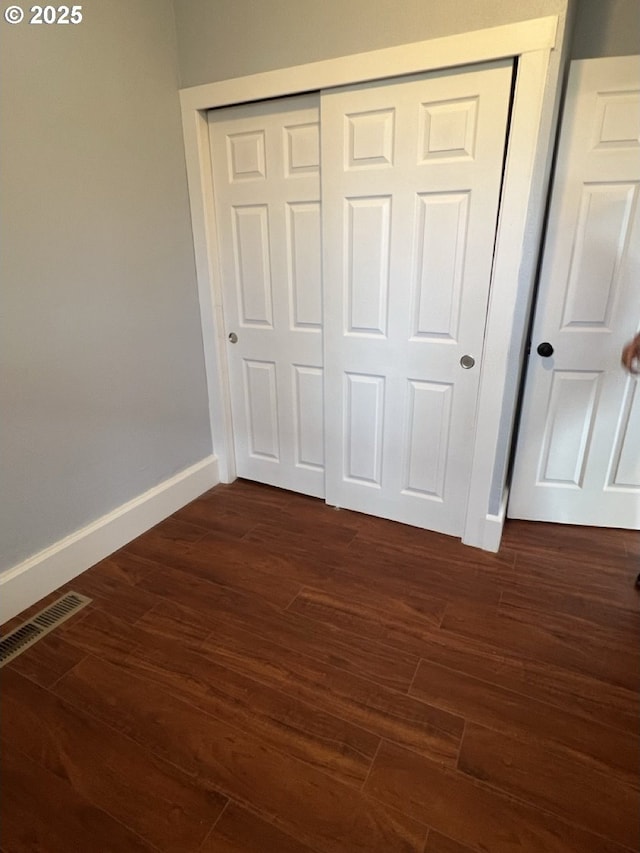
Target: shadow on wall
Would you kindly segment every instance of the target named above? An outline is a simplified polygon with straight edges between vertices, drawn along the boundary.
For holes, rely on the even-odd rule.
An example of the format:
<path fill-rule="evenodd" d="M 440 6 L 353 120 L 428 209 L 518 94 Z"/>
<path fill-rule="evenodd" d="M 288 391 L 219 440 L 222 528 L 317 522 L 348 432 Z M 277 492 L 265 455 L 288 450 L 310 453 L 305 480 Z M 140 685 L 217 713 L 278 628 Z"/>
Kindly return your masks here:
<path fill-rule="evenodd" d="M 634 55 L 640 51 L 640 14 L 637 0 L 578 0 L 572 46 L 572 59 L 583 59 L 610 56 Z"/>

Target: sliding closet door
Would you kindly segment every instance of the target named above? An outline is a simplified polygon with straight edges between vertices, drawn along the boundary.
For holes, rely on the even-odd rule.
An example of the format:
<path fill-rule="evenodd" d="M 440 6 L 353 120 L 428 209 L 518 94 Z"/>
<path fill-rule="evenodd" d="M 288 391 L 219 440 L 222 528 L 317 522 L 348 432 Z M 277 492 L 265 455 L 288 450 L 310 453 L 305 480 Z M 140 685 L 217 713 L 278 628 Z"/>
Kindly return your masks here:
<path fill-rule="evenodd" d="M 325 285 L 325 396 L 326 500 L 332 504 L 455 535 L 461 535 L 469 482 L 476 404 L 499 199 L 512 75 L 511 63 L 503 62 L 469 71 L 448 71 L 387 83 L 377 83 L 323 92 L 321 102 L 322 193 L 323 205 L 323 274 Z"/>
<path fill-rule="evenodd" d="M 623 346 L 640 330 L 640 161 L 638 141 L 640 110 L 640 56 L 590 59 L 572 62 L 565 105 L 531 346 L 508 511 L 509 517 L 562 523 L 640 529 L 640 380 L 624 371 L 619 363 Z"/>
<path fill-rule="evenodd" d="M 209 112 L 209 121 L 230 388 L 237 474 L 242 477 L 317 496 L 324 497 L 324 468 L 322 332 L 321 228 L 318 95 L 254 104 Z"/>

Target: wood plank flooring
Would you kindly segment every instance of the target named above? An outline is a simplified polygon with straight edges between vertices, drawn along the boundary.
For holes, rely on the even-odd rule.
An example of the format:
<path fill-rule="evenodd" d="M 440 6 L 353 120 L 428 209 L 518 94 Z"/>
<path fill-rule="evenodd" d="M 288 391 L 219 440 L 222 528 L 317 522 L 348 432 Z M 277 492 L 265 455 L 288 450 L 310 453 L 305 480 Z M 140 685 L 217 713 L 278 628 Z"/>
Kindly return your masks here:
<path fill-rule="evenodd" d="M 508 521 L 500 554 L 483 553 L 443 536 L 328 507 L 318 500 L 239 480 L 213 490 L 68 584 L 94 601 L 0 671 L 2 760 L 0 849 L 5 853 L 168 851 L 202 853 L 624 853 L 640 846 L 640 594 L 633 588 L 640 561 L 639 533 Z M 58 596 L 60 590 L 3 627 L 3 634 Z"/>

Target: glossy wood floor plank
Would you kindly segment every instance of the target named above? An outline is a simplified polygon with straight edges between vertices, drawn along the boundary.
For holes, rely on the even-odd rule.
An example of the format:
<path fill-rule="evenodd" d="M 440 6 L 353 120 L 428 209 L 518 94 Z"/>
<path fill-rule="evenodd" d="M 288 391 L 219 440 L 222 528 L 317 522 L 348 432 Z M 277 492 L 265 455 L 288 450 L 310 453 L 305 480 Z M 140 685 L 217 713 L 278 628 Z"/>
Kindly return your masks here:
<path fill-rule="evenodd" d="M 575 715 L 635 734 L 640 707 L 638 693 L 558 666 L 524 657 L 512 651 L 468 637 L 442 631 L 423 647 L 422 653 L 424 658 L 454 670 L 458 670 L 485 681 L 563 709 L 569 707 Z"/>
<path fill-rule="evenodd" d="M 522 736 L 533 735 L 540 739 L 558 743 L 590 758 L 601 771 L 617 775 L 631 785 L 637 785 L 640 765 L 640 744 L 636 733 L 630 734 L 596 722 L 579 718 L 568 708 L 560 708 L 445 667 L 422 660 L 409 693 L 424 701 L 465 717 L 467 721 L 482 724 L 500 732 Z"/>
<path fill-rule="evenodd" d="M 439 761 L 450 764 L 456 760 L 463 727 L 462 718 L 436 708 L 390 688 L 385 687 L 262 637 L 258 637 L 250 632 L 237 629 L 227 635 L 217 630 L 202 644 L 201 652 L 232 668 L 249 673 L 258 680 L 277 685 L 283 692 L 298 696 L 313 706 L 337 715 L 374 734 L 406 745 Z"/>
<path fill-rule="evenodd" d="M 628 531 L 611 531 L 618 540 L 616 547 L 608 547 L 575 549 L 562 547 L 561 532 L 548 530 L 546 544 L 542 541 L 537 542 L 536 549 L 527 550 L 527 543 L 523 540 L 523 549 L 516 553 L 515 572 L 499 565 L 487 566 L 488 570 L 505 590 L 515 588 L 535 598 L 538 594 L 544 596 L 547 592 L 584 598 L 588 600 L 638 612 L 640 608 L 633 582 L 637 573 L 637 561 L 631 554 L 624 538 Z M 565 525 L 548 525 L 548 528 L 561 527 Z M 640 533 L 634 533 L 634 537 L 640 541 Z M 570 528 L 566 535 L 571 536 Z"/>
<path fill-rule="evenodd" d="M 545 629 L 550 634 L 557 637 L 567 637 L 569 642 L 588 642 L 595 648 L 617 651 L 629 652 L 632 664 L 640 663 L 640 646 L 633 644 L 627 649 L 624 642 L 630 638 L 639 637 L 640 611 L 636 614 L 615 608 L 606 621 L 592 619 L 588 611 L 581 614 L 557 611 L 552 608 L 522 607 L 522 601 L 513 604 L 506 600 L 508 596 L 506 592 L 501 595 L 501 601 L 497 608 L 499 613 L 522 624 Z"/>
<path fill-rule="evenodd" d="M 284 611 L 258 596 L 250 596 L 230 588 L 181 571 L 173 570 L 154 574 L 142 582 L 144 587 L 171 599 L 178 578 L 180 586 L 180 600 L 192 609 L 214 615 L 221 631 L 223 623 L 227 630 L 241 628 L 248 624 L 255 633 L 267 637 L 277 637 L 280 643 L 296 648 L 308 655 L 359 675 L 363 675 L 383 685 L 404 690 L 408 689 L 418 664 L 418 656 L 405 650 L 399 652 L 393 648 L 331 625 L 318 625 L 297 614 Z"/>
<path fill-rule="evenodd" d="M 606 560 L 610 556 L 627 556 L 626 545 L 627 535 L 634 536 L 639 535 L 614 529 L 547 523 L 543 522 L 534 524 L 518 520 L 512 520 L 505 527 L 503 541 L 504 547 L 512 547 L 520 554 L 546 555 L 550 552 L 566 556 L 583 558 L 590 563 Z"/>
<path fill-rule="evenodd" d="M 103 853 L 150 853 L 155 849 L 102 810 L 92 805 L 76 793 L 70 785 L 53 773 L 34 762 L 14 747 L 11 741 L 5 740 L 2 744 L 0 815 L 3 850 L 7 853 L 68 853 L 73 849 L 86 851 L 98 849 Z"/>
<path fill-rule="evenodd" d="M 344 544 L 352 539 L 358 531 L 361 517 L 357 513 L 337 511 L 315 498 L 267 486 L 261 486 L 259 495 L 256 491 L 255 483 L 239 480 L 229 488 L 215 489 L 210 495 L 224 504 L 225 507 L 235 507 L 243 512 L 249 512 L 252 518 L 259 523 L 269 523 L 296 533 L 301 532 L 313 541 L 325 544 L 329 541 Z"/>
<path fill-rule="evenodd" d="M 2 735 L 4 739 L 16 739 L 25 753 L 34 761 L 69 784 L 79 796 L 99 807 L 159 850 L 176 852 L 197 848 L 226 804 L 226 797 L 199 784 L 183 772 L 139 748 L 136 744 L 15 673 L 3 673 L 3 687 L 6 691 L 2 706 Z M 40 724 L 43 719 L 47 720 L 47 726 Z"/>
<path fill-rule="evenodd" d="M 425 853 L 470 853 L 470 848 L 450 839 L 435 831 L 431 830 L 429 834 L 427 844 L 425 849 Z"/>
<path fill-rule="evenodd" d="M 128 553 L 125 549 L 121 549 L 96 565 L 85 574 L 100 574 L 126 586 L 134 586 L 157 567 L 155 563 Z"/>
<path fill-rule="evenodd" d="M 131 623 L 136 621 L 157 603 L 157 598 L 134 584 L 124 583 L 119 579 L 120 572 L 112 573 L 112 564 L 105 561 L 105 565 L 94 567 L 76 579 L 73 585 L 73 590 L 92 598 L 92 609 L 98 609 L 109 615 L 114 613 L 119 618 Z"/>
<path fill-rule="evenodd" d="M 570 617 L 556 620 L 551 613 L 545 616 L 518 608 L 473 606 L 457 602 L 449 606 L 441 624 L 442 631 L 486 643 L 497 649 L 505 649 L 527 659 L 561 667 L 591 678 L 599 679 L 636 693 L 638 686 L 638 651 L 634 645 L 627 645 L 619 639 L 611 641 L 604 631 L 598 630 L 593 626 L 591 632 L 579 631 Z"/>
<path fill-rule="evenodd" d="M 284 606 L 291 601 L 292 592 L 307 584 L 324 581 L 332 576 L 332 569 L 285 555 L 270 553 L 261 546 L 244 539 L 237 541 L 225 541 L 213 535 L 206 535 L 176 568 L 194 573 L 205 579 L 255 594 L 261 594 L 268 600 Z"/>
<path fill-rule="evenodd" d="M 408 589 L 397 583 L 385 583 L 377 578 L 375 584 L 346 572 L 343 564 L 340 571 L 335 571 L 325 580 L 318 579 L 307 581 L 297 597 L 299 606 L 303 600 L 311 606 L 316 596 L 321 604 L 325 596 L 332 607 L 341 602 L 353 605 L 354 609 L 367 613 L 375 614 L 377 618 L 398 618 L 402 625 L 411 628 L 415 623 L 419 631 L 426 623 L 437 628 L 446 608 L 447 599 L 436 595 L 427 589 L 415 587 Z M 288 609 L 295 609 L 292 602 Z"/>
<path fill-rule="evenodd" d="M 210 532 L 207 528 L 174 518 L 170 517 L 131 542 L 120 551 L 130 555 L 138 556 L 143 559 L 164 561 L 169 554 L 177 554 L 188 551 L 191 547 Z"/>
<path fill-rule="evenodd" d="M 427 591 L 433 596 L 469 602 L 498 603 L 500 588 L 484 566 L 485 560 L 492 566 L 496 558 L 483 558 L 476 549 L 463 561 L 456 550 L 456 560 L 431 554 L 429 548 L 400 548 L 388 541 L 382 542 L 356 537 L 349 547 L 349 559 L 343 561 L 344 571 L 355 575 L 366 582 L 374 575 L 378 581 L 382 590 L 389 590 L 392 594 L 397 591 L 406 594 L 414 590 L 423 595 Z M 506 562 L 511 565 L 511 557 Z"/>
<path fill-rule="evenodd" d="M 294 520 L 290 520 L 291 529 L 286 538 L 282 536 L 282 527 L 272 521 L 259 524 L 243 537 L 243 541 L 250 542 L 268 553 L 288 557 L 312 566 L 318 566 L 321 570 L 325 569 L 338 570 L 344 562 L 344 554 L 345 546 L 335 543 L 330 536 L 323 542 L 315 538 L 311 538 L 305 533 L 299 531 Z"/>
<path fill-rule="evenodd" d="M 230 802 L 223 814 L 201 847 L 199 853 L 314 853 L 313 849 L 287 835 L 283 832 L 235 803 Z"/>
<path fill-rule="evenodd" d="M 122 664 L 132 677 L 148 678 L 178 697 L 188 698 L 194 705 L 218 719 L 251 733 L 264 743 L 309 763 L 342 781 L 359 786 L 366 777 L 379 743 L 379 738 L 339 717 L 329 714 L 298 699 L 222 666 L 199 652 L 176 648 L 173 643 L 160 642 L 153 646 L 139 647 Z"/>
<path fill-rule="evenodd" d="M 273 539 L 275 545 L 280 539 L 276 532 L 288 523 L 294 536 L 293 540 L 300 548 L 312 550 L 314 545 L 320 548 L 320 553 L 325 553 L 331 550 L 344 547 L 354 540 L 357 534 L 357 526 L 352 513 L 330 510 L 330 515 L 326 508 L 319 508 L 315 503 L 306 501 L 303 505 L 292 505 L 287 507 L 279 524 L 275 524 L 273 518 L 263 520 L 251 530 L 243 539 L 257 541 L 262 536 L 267 540 Z"/>
<path fill-rule="evenodd" d="M 315 499 L 244 481 L 218 486 L 9 623 L 14 627 L 71 588 L 87 592 L 95 600 L 0 671 L 8 744 L 5 777 L 16 781 L 8 795 L 0 798 L 6 817 L 0 853 L 165 850 L 204 853 L 630 853 L 638 803 L 640 596 L 633 586 L 640 557 L 639 533 L 507 522 L 503 547 L 498 555 L 471 549 L 449 537 L 330 507 Z"/>
<path fill-rule="evenodd" d="M 166 601 L 140 620 L 137 627 L 154 637 L 153 644 L 138 647 L 126 661 L 130 667 L 134 657 L 150 669 L 149 677 L 160 678 L 164 684 L 184 696 L 199 696 L 209 691 L 206 665 L 194 666 L 192 655 L 185 653 L 180 672 L 174 671 L 179 662 L 179 649 L 173 656 L 173 664 L 169 668 L 161 659 L 168 653 L 158 646 L 158 640 L 180 641 L 181 636 L 190 636 L 204 630 L 209 633 L 205 641 L 196 643 L 198 656 L 250 677 L 287 695 L 301 700 L 316 713 L 325 712 L 350 723 L 360 730 L 404 744 L 439 761 L 453 765 L 457 758 L 463 727 L 462 718 L 365 679 L 358 677 L 239 627 L 226 628 L 219 620 L 213 632 L 208 631 L 213 626 L 209 615 Z"/>
<path fill-rule="evenodd" d="M 578 592 L 574 589 L 555 590 L 542 583 L 524 585 L 513 584 L 509 589 L 503 589 L 499 603 L 511 607 L 519 607 L 530 610 L 555 613 L 577 617 L 606 628 L 612 626 L 625 633 L 625 640 L 628 636 L 640 638 L 640 608 L 637 596 L 631 597 L 629 588 L 625 590 L 625 595 L 628 600 L 623 607 L 603 601 L 601 595 L 588 593 L 582 589 Z"/>
<path fill-rule="evenodd" d="M 633 530 L 625 530 L 621 531 L 626 548 L 627 556 L 634 558 L 637 560 L 640 559 L 640 532 Z"/>
<path fill-rule="evenodd" d="M 472 565 L 485 571 L 499 567 L 513 567 L 518 553 L 504 544 L 498 553 L 469 548 L 463 545 L 459 539 L 441 534 L 368 516 L 361 515 L 362 520 L 358 534 L 351 544 L 350 551 L 358 551 L 363 548 L 367 554 L 379 548 L 400 552 L 404 560 L 422 562 L 426 559 L 440 566 L 444 560 L 454 573 L 461 567 Z"/>
<path fill-rule="evenodd" d="M 433 598 L 415 603 L 414 607 L 390 597 L 385 600 L 386 608 L 376 609 L 367 603 L 364 595 L 351 595 L 348 590 L 349 585 L 336 580 L 333 585 L 337 591 L 319 590 L 304 587 L 289 606 L 288 610 L 315 622 L 345 629 L 359 636 L 404 650 L 410 650 L 419 657 L 425 635 L 429 636 L 431 630 L 438 627 L 446 608 L 444 599 Z M 377 597 L 378 607 L 380 601 L 378 592 Z"/>
<path fill-rule="evenodd" d="M 163 550 L 162 564 L 215 583 L 261 595 L 268 601 L 284 608 L 298 592 L 302 584 L 289 578 L 284 571 L 286 560 L 267 556 L 259 549 L 246 543 L 212 538 L 208 533 L 195 548 L 185 547 L 181 542 L 177 546 L 170 542 Z M 157 551 L 153 547 L 148 554 L 153 559 L 157 558 Z M 272 563 L 268 568 L 264 563 Z M 138 547 L 137 554 L 143 550 Z"/>
<path fill-rule="evenodd" d="M 382 802 L 402 810 L 408 815 L 424 821 L 433 829 L 477 851 L 500 853 L 516 850 L 552 853 L 621 853 L 625 848 L 614 842 L 600 837 L 527 804 L 519 802 L 411 752 L 383 742 L 364 790 Z"/>
<path fill-rule="evenodd" d="M 218 505 L 204 497 L 191 503 L 174 514 L 173 518 L 191 523 L 217 535 L 218 537 L 233 540 L 239 539 L 251 530 L 256 524 L 256 519 L 251 515 L 244 512 L 227 509 L 225 504 Z"/>
<path fill-rule="evenodd" d="M 109 613 L 98 610 L 94 610 L 71 622 L 64 634 L 65 641 L 82 651 L 87 655 L 94 654 L 106 660 L 112 660 L 117 662 L 126 658 L 132 647 L 139 641 L 144 643 L 145 635 L 129 622 Z"/>
<path fill-rule="evenodd" d="M 557 745 L 530 737 L 515 738 L 469 722 L 465 729 L 458 766 L 466 774 L 483 781 L 498 789 L 587 828 L 595 833 L 615 840 L 631 849 L 636 849 L 640 838 L 640 792 L 611 774 L 602 774 L 586 756 L 568 751 Z"/>
<path fill-rule="evenodd" d="M 250 803 L 297 839 L 327 853 L 387 853 L 397 851 L 416 853 L 423 850 L 427 827 L 394 809 L 375 804 L 355 789 L 333 780 L 327 785 L 327 776 L 313 768 L 268 747 L 261 740 L 214 719 L 192 705 L 176 698 L 149 681 L 132 682 L 121 668 L 94 658 L 88 658 L 56 684 L 56 693 L 133 739 L 147 749 L 243 803 Z"/>

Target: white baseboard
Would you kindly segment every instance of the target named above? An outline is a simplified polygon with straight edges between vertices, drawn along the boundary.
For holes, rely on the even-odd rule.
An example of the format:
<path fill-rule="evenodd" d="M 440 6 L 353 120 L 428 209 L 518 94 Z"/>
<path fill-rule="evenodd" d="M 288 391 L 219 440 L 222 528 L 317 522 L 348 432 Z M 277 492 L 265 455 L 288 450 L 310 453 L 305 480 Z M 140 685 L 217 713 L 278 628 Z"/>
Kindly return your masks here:
<path fill-rule="evenodd" d="M 0 576 L 0 625 L 123 546 L 220 482 L 217 457 L 209 456 L 122 505 L 114 510 L 4 572 Z"/>

